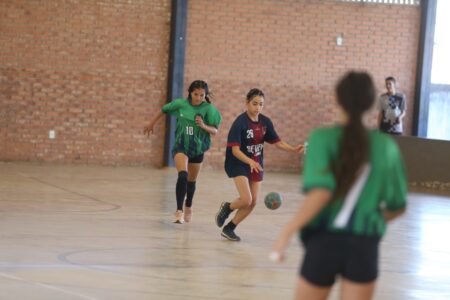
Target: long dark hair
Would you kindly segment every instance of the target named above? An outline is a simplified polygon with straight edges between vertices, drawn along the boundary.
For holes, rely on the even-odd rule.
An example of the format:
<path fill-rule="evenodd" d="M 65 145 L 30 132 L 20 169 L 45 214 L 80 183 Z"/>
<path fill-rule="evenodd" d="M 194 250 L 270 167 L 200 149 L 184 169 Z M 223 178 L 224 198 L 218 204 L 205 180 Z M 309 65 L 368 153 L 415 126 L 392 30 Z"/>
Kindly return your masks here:
<path fill-rule="evenodd" d="M 348 120 L 347 124 L 343 127 L 343 132 L 340 144 L 339 156 L 333 167 L 337 182 L 337 188 L 335 194 L 336 199 L 346 194 L 356 179 L 363 164 L 368 161 L 370 153 L 370 147 L 369 143 L 368 132 L 363 125 L 362 118 L 363 113 L 371 108 L 375 99 L 375 89 L 372 78 L 368 73 L 351 71 L 346 74 L 341 79 L 336 87 L 336 91 L 338 102 L 347 114 Z"/>
<path fill-rule="evenodd" d="M 200 80 L 194 80 L 190 85 L 188 89 L 188 99 L 191 103 L 192 99 L 191 93 L 196 89 L 204 89 L 205 93 L 205 98 L 208 103 L 211 103 L 210 97 L 211 99 L 211 94 L 209 90 L 208 84 L 204 81 Z"/>

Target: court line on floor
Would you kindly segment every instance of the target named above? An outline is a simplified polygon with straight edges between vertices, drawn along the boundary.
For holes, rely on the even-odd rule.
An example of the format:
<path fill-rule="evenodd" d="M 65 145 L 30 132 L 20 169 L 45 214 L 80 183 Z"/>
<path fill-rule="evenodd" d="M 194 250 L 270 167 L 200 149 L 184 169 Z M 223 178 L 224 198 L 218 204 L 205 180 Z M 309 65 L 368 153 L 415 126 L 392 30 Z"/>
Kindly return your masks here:
<path fill-rule="evenodd" d="M 75 296 L 83 299 L 94 300 L 98 300 L 98 298 L 91 297 L 89 296 L 74 292 L 61 288 L 51 285 L 33 281 L 27 279 L 12 275 L 6 273 L 0 272 L 0 277 L 4 277 L 5 278 L 10 279 L 35 285 L 39 287 L 48 288 L 46 289 L 55 290 L 61 292 L 65 294 Z"/>
<path fill-rule="evenodd" d="M 29 176 L 25 174 L 18 172 L 19 175 L 28 179 L 30 179 L 38 182 L 66 192 L 74 194 L 78 196 L 84 197 L 86 198 L 102 204 L 112 206 L 112 208 L 106 209 L 99 209 L 95 210 L 83 211 L 84 212 L 100 212 L 113 211 L 118 210 L 122 208 L 120 205 L 109 202 L 95 198 L 91 196 L 74 191 L 45 181 L 32 176 Z"/>

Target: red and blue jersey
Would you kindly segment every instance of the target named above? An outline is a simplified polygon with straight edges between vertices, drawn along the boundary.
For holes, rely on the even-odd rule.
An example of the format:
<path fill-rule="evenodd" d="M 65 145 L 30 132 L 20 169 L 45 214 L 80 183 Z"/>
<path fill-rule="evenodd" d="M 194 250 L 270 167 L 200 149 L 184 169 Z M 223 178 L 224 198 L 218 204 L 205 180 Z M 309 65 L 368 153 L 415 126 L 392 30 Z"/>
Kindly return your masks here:
<path fill-rule="evenodd" d="M 250 174 L 250 169 L 249 165 L 241 161 L 232 154 L 232 146 L 239 146 L 241 151 L 248 157 L 259 163 L 263 168 L 263 154 L 264 142 L 273 143 L 279 142 L 280 140 L 270 119 L 262 114 L 259 115 L 258 121 L 252 121 L 246 112 L 236 118 L 228 134 L 226 154 L 225 167 L 231 178 L 230 173 L 233 174 L 233 169 L 243 169 L 247 170 L 249 179 L 253 181 L 262 181 L 262 172 L 258 173 L 254 172 Z"/>

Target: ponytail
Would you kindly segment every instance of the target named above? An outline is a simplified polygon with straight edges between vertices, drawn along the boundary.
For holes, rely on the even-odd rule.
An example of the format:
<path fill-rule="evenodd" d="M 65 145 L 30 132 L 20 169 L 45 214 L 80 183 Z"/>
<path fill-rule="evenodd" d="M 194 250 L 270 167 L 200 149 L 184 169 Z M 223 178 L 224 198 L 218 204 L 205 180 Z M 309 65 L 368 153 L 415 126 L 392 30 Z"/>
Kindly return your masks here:
<path fill-rule="evenodd" d="M 344 126 L 339 149 L 339 155 L 337 160 L 335 163 L 334 172 L 336 176 L 337 184 L 337 188 L 335 194 L 336 197 L 341 197 L 345 195 L 355 181 L 362 166 L 369 158 L 369 146 L 368 133 L 361 121 L 361 115 L 349 115 L 349 121 L 346 126 Z"/>
<path fill-rule="evenodd" d="M 362 114 L 371 107 L 375 99 L 375 90 L 373 82 L 369 74 L 365 73 L 349 72 L 339 83 L 336 89 L 338 102 L 348 115 L 348 122 L 343 128 L 342 136 L 340 140 L 339 153 L 337 160 L 334 162 L 332 167 L 337 181 L 337 187 L 335 193 L 335 199 L 344 196 L 352 186 L 358 176 L 363 164 L 369 160 L 370 154 L 370 148 L 368 132 L 362 122 Z"/>

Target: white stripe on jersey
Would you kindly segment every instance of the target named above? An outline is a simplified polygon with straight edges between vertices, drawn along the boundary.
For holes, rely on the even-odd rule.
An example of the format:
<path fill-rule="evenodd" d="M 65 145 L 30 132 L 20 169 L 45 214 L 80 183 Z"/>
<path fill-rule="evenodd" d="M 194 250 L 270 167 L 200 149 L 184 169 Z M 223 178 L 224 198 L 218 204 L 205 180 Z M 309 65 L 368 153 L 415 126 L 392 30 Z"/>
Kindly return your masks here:
<path fill-rule="evenodd" d="M 344 228 L 347 224 L 352 213 L 356 205 L 357 201 L 368 178 L 371 168 L 370 164 L 367 163 L 362 166 L 362 170 L 359 176 L 354 183 L 347 194 L 343 206 L 334 220 L 333 225 L 337 228 Z"/>

